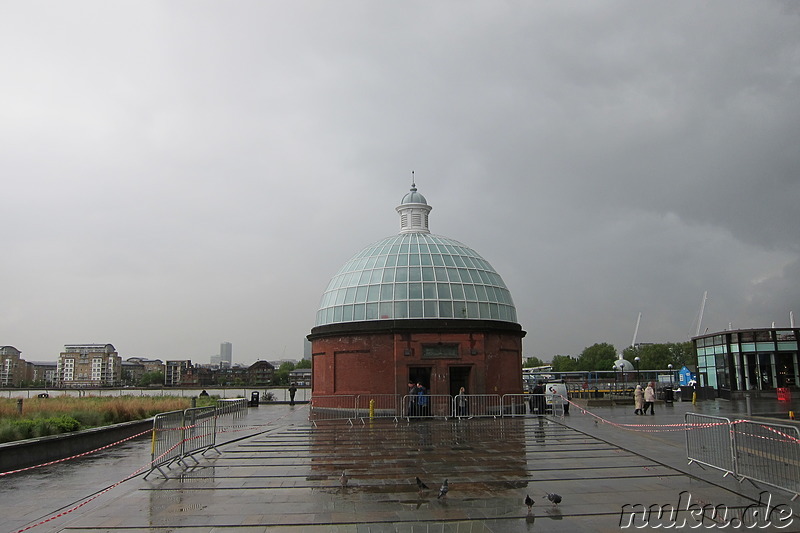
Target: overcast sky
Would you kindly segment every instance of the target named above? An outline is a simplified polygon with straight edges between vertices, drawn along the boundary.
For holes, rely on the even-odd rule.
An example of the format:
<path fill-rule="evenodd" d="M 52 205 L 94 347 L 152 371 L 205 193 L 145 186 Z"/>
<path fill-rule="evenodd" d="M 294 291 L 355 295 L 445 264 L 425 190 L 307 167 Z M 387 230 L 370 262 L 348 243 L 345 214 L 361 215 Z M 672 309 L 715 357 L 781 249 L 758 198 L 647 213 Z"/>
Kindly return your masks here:
<path fill-rule="evenodd" d="M 629 346 L 641 312 L 637 342 L 682 342 L 694 335 L 704 291 L 709 291 L 701 329 L 789 326 L 789 311 L 800 314 L 800 4 L 793 2 L 743 2 L 315 1 L 1 1 L 0 6 L 0 178 L 2 185 L 0 345 L 14 345 L 28 361 L 54 361 L 67 343 L 112 343 L 123 358 L 137 356 L 207 363 L 223 341 L 232 342 L 234 362 L 300 358 L 326 283 L 347 260 L 364 247 L 399 230 L 396 207 L 409 188 L 414 169 L 418 188 L 432 206 L 431 231 L 471 246 L 495 267 L 512 293 L 525 336 L 524 354 L 548 360 L 555 354 L 577 354 L 597 341 Z"/>

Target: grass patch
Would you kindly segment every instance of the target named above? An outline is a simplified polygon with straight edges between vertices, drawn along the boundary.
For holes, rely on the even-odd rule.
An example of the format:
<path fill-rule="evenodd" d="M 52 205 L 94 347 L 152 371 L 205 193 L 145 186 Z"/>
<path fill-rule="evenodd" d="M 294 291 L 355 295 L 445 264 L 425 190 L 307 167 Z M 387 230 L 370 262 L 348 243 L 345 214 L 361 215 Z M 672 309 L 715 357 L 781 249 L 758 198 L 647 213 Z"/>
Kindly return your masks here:
<path fill-rule="evenodd" d="M 150 418 L 160 413 L 187 409 L 191 406 L 192 398 L 169 396 L 144 397 L 140 396 L 98 397 L 86 397 L 78 398 L 64 395 L 50 398 L 32 398 L 23 400 L 23 413 L 19 413 L 17 399 L 0 399 L 0 443 L 57 434 L 85 429 Z M 216 405 L 216 397 L 201 397 L 195 400 L 198 407 Z"/>

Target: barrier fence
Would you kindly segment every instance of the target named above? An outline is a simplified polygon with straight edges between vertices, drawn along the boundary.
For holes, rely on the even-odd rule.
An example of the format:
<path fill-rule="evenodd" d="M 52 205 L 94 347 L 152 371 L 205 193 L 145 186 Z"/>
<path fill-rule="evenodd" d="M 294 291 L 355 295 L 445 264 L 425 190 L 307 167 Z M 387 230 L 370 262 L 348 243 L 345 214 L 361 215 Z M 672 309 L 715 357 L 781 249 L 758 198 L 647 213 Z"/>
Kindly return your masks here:
<path fill-rule="evenodd" d="M 144 476 L 145 480 L 154 470 L 158 470 L 165 478 L 170 478 L 162 467 L 169 468 L 176 463 L 186 467 L 184 459 L 191 458 L 198 463 L 194 455 L 198 453 L 203 454 L 212 448 L 220 454 L 216 446 L 217 421 L 220 416 L 240 416 L 247 407 L 247 400 L 219 402 L 217 407 L 203 407 L 158 414 L 154 417 L 151 444 L 151 470 Z"/>
<path fill-rule="evenodd" d="M 767 424 L 751 421 L 738 421 L 732 425 L 733 438 L 736 460 L 736 474 L 742 478 L 746 478 L 786 490 L 794 494 L 794 500 L 800 493 L 800 434 L 797 427 L 777 424 Z"/>
<path fill-rule="evenodd" d="M 363 420 L 367 418 L 391 418 L 396 420 L 400 418 L 467 418 L 484 417 L 541 415 L 550 414 L 557 416 L 564 416 L 566 400 L 559 396 L 554 398 L 552 394 L 514 394 L 498 395 L 494 394 L 448 395 L 416 395 L 366 394 L 364 395 L 313 395 L 310 401 L 309 420 L 315 422 L 329 420 L 346 420 L 352 424 L 353 420 Z"/>
<path fill-rule="evenodd" d="M 685 413 L 685 423 L 687 427 L 685 434 L 687 453 L 689 464 L 696 463 L 721 470 L 725 473 L 723 477 L 735 472 L 732 438 L 730 427 L 731 421 L 727 418 L 693 413 Z"/>
<path fill-rule="evenodd" d="M 748 480 L 761 483 L 784 490 L 793 494 L 792 501 L 800 495 L 800 432 L 796 426 L 743 420 L 732 421 L 726 418 L 692 413 L 685 413 L 687 456 L 690 464 L 696 463 L 724 471 L 724 475 L 733 474 L 741 481 Z"/>

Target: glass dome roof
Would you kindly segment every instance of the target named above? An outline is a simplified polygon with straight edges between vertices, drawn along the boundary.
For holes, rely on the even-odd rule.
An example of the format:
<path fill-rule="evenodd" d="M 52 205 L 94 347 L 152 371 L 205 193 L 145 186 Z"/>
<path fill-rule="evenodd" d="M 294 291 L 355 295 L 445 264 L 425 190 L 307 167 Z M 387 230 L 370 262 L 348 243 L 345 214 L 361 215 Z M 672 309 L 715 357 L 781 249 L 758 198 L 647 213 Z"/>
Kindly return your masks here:
<path fill-rule="evenodd" d="M 457 241 L 430 233 L 427 226 L 427 217 L 414 217 L 421 206 L 426 214 L 431 209 L 412 185 L 412 197 L 406 196 L 397 209 L 401 216 L 401 234 L 385 238 L 363 249 L 349 260 L 330 281 L 322 297 L 316 320 L 316 326 L 350 322 L 407 319 L 467 319 L 517 322 L 516 312 L 511 295 L 500 276 L 487 261 L 472 249 Z"/>

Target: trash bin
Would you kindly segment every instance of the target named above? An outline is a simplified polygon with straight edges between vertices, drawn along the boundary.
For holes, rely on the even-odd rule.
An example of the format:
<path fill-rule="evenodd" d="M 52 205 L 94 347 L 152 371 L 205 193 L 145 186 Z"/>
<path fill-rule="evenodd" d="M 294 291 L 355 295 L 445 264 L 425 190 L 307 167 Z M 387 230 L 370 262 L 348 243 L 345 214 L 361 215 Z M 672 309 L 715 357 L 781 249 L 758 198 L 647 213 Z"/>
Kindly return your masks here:
<path fill-rule="evenodd" d="M 251 398 L 249 404 L 251 406 L 258 406 L 259 404 L 259 392 L 254 390 L 251 394 Z"/>
<path fill-rule="evenodd" d="M 673 403 L 674 399 L 674 392 L 672 388 L 672 387 L 667 386 L 669 387 L 664 387 L 663 391 L 663 395 L 665 403 Z"/>

